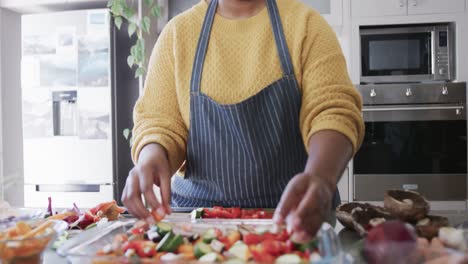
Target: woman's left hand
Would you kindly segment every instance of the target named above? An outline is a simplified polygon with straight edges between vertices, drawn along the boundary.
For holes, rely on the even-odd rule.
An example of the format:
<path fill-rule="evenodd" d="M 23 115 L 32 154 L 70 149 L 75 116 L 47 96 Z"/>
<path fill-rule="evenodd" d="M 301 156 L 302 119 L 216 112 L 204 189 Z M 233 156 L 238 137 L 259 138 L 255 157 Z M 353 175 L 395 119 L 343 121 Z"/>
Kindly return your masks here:
<path fill-rule="evenodd" d="M 331 204 L 336 186 L 327 182 L 323 179 L 312 175 L 308 173 L 301 173 L 292 178 L 284 191 L 275 213 L 274 220 L 276 224 L 287 224 L 292 233 L 292 239 L 296 242 L 306 242 L 314 237 L 329 213 L 331 208 Z"/>

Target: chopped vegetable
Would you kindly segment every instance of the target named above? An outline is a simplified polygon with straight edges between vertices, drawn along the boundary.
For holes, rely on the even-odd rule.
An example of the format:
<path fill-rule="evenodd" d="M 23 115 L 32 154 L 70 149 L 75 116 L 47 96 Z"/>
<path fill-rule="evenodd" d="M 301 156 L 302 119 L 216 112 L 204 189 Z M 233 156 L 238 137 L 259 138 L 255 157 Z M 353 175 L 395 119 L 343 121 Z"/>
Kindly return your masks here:
<path fill-rule="evenodd" d="M 276 259 L 275 263 L 283 263 L 294 264 L 298 264 L 302 263 L 302 259 L 298 256 L 294 254 L 286 254 L 281 256 Z"/>
<path fill-rule="evenodd" d="M 156 228 L 156 232 L 162 237 L 163 237 L 168 233 L 172 231 L 172 227 L 171 225 L 167 223 L 160 222 L 155 226 Z"/>
<path fill-rule="evenodd" d="M 166 249 L 168 248 L 170 240 L 172 240 L 174 237 L 175 236 L 174 233 L 170 232 L 168 233 L 167 233 L 159 243 L 156 249 L 158 252 L 167 251 Z"/>
<path fill-rule="evenodd" d="M 202 256 L 199 260 L 201 262 L 208 262 L 210 263 L 222 261 L 223 259 L 218 253 L 212 252 L 207 254 L 206 254 Z"/>
<path fill-rule="evenodd" d="M 162 215 L 158 214 L 157 210 L 153 210 L 152 209 L 151 214 L 153 218 L 156 222 L 160 222 L 163 218 L 164 220 L 164 215 Z"/>
<path fill-rule="evenodd" d="M 194 210 L 191 212 L 191 218 L 194 219 L 198 219 L 203 217 L 204 210 L 203 208 L 199 208 Z"/>
<path fill-rule="evenodd" d="M 200 218 L 211 218 L 234 219 L 239 218 L 242 219 L 271 219 L 274 213 L 259 209 L 242 209 L 237 207 L 231 208 L 227 208 L 216 206 L 212 208 L 199 208 L 193 211 L 191 216 L 195 219 Z"/>
<path fill-rule="evenodd" d="M 293 243 L 287 230 L 281 227 L 274 228 L 262 226 L 258 227 L 245 225 L 240 225 L 234 228 L 230 227 L 222 230 L 218 228 L 208 228 L 200 236 L 200 230 L 198 226 L 191 224 L 187 224 L 164 222 L 159 222 L 154 225 L 150 226 L 144 221 L 138 221 L 123 234 L 116 236 L 111 244 L 99 250 L 98 255 L 122 257 L 127 256 L 130 263 L 144 263 L 148 261 L 190 262 L 198 259 L 198 262 L 213 262 L 244 263 L 251 261 L 262 263 L 274 263 L 280 257 L 287 259 L 287 255 L 297 256 L 294 261 L 298 258 L 305 263 L 310 259 L 311 253 L 317 251 L 316 240 L 302 244 Z M 241 215 L 243 211 L 231 210 L 227 213 Z M 221 210 L 218 206 L 212 210 Z M 206 211 L 198 210 L 205 215 Z"/>
<path fill-rule="evenodd" d="M 223 243 L 216 239 L 215 239 L 211 241 L 210 245 L 213 250 L 219 253 L 221 253 L 223 250 L 225 246 Z"/>
<path fill-rule="evenodd" d="M 195 244 L 194 253 L 195 257 L 200 258 L 204 255 L 205 255 L 212 252 L 212 248 L 207 244 L 202 242 Z"/>
<path fill-rule="evenodd" d="M 218 237 L 218 232 L 213 228 L 209 229 L 208 229 L 203 236 L 203 242 L 208 243 L 212 243 L 210 242 Z"/>
<path fill-rule="evenodd" d="M 181 255 L 177 255 L 173 253 L 169 253 L 162 255 L 160 259 L 162 261 L 168 262 L 172 262 L 174 261 L 183 259 L 183 256 Z"/>
<path fill-rule="evenodd" d="M 248 261 L 251 257 L 251 255 L 248 247 L 245 243 L 239 242 L 238 242 L 232 246 L 229 250 L 228 252 L 234 256 L 245 261 Z"/>

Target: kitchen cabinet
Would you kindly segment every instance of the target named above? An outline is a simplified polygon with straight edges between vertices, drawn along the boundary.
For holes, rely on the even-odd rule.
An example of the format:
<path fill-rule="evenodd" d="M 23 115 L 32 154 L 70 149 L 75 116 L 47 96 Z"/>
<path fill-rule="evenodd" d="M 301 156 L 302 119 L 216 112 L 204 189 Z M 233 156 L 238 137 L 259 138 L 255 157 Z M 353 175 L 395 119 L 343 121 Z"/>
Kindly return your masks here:
<path fill-rule="evenodd" d="M 435 0 L 352 0 L 352 16 L 357 17 L 395 16 L 415 15 L 424 14 L 432 14 L 455 13 L 461 13 L 465 11 L 465 4 L 466 0 L 449 0 L 445 1 Z"/>
<path fill-rule="evenodd" d="M 335 26 L 341 26 L 343 22 L 343 0 L 301 0 L 309 6 L 320 12 L 330 25 Z"/>
<path fill-rule="evenodd" d="M 463 12 L 465 9 L 465 0 L 449 0 L 445 1 L 435 0 L 408 0 L 408 15 L 419 14 L 431 14 L 448 13 L 452 13 Z"/>
<path fill-rule="evenodd" d="M 352 0 L 352 16 L 359 17 L 385 16 L 389 16 L 406 15 L 407 13 L 407 0 Z"/>

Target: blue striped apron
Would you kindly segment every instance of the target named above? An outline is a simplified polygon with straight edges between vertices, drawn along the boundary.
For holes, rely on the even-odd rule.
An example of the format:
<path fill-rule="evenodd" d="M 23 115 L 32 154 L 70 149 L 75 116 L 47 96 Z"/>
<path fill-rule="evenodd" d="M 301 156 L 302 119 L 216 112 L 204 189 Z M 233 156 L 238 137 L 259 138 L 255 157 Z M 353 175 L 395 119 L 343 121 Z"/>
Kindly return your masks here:
<path fill-rule="evenodd" d="M 172 207 L 209 207 L 217 205 L 229 207 L 236 206 L 247 208 L 257 207 L 266 208 L 275 208 L 288 182 L 294 175 L 303 171 L 307 160 L 307 155 L 302 140 L 299 125 L 299 115 L 301 104 L 301 95 L 299 90 L 275 0 L 266 1 L 283 73 L 283 77 L 269 85 L 257 94 L 239 103 L 226 105 L 217 103 L 200 90 L 203 67 L 213 22 L 219 0 L 212 0 L 207 10 L 197 48 L 192 72 L 190 100 L 190 126 L 187 146 L 186 171 L 184 178 L 176 176 L 172 185 Z M 335 195 L 335 205 L 339 198 Z"/>

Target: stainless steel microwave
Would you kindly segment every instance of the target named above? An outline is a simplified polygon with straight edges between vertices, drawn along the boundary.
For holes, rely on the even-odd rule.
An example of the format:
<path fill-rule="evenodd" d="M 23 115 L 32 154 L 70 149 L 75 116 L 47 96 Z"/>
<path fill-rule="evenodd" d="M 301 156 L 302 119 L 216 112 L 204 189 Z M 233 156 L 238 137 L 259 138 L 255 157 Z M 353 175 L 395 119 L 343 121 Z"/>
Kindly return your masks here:
<path fill-rule="evenodd" d="M 410 25 L 368 27 L 360 27 L 361 54 L 361 80 L 361 84 L 395 83 L 418 82 L 445 81 L 451 81 L 455 79 L 455 45 L 454 28 L 452 24 L 448 23 L 444 24 Z"/>

